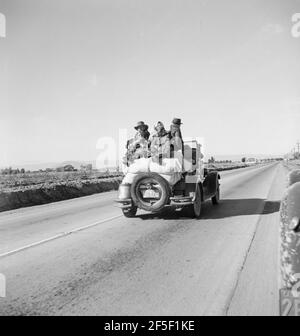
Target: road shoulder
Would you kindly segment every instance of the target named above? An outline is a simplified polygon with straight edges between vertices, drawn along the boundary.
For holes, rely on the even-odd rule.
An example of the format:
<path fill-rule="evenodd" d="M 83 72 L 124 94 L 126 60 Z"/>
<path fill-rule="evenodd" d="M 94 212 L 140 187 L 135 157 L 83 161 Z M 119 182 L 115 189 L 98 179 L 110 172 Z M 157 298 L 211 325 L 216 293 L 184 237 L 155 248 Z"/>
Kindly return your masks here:
<path fill-rule="evenodd" d="M 277 316 L 279 313 L 279 299 L 278 276 L 279 269 L 278 260 L 278 256 L 279 250 L 278 246 L 279 234 L 279 211 L 273 212 L 266 208 L 260 218 L 255 235 L 241 272 L 232 298 L 227 310 L 227 315 L 266 316 Z M 287 171 L 284 167 L 279 165 L 266 203 L 266 207 L 276 206 L 282 197 L 285 187 Z"/>

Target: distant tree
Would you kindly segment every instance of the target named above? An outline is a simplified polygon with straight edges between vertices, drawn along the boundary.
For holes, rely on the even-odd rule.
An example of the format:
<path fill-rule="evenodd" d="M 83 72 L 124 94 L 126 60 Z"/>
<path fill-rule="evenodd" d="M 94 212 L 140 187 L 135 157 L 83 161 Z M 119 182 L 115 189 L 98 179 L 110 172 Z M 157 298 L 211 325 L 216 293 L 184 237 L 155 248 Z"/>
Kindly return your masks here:
<path fill-rule="evenodd" d="M 245 163 L 246 161 L 246 157 L 243 157 L 241 160 L 241 162 Z"/>
<path fill-rule="evenodd" d="M 73 166 L 69 164 L 67 166 L 66 164 L 63 168 L 64 171 L 74 171 L 75 170 Z"/>
<path fill-rule="evenodd" d="M 25 174 L 25 169 L 23 168 L 21 168 L 20 172 L 21 174 Z"/>

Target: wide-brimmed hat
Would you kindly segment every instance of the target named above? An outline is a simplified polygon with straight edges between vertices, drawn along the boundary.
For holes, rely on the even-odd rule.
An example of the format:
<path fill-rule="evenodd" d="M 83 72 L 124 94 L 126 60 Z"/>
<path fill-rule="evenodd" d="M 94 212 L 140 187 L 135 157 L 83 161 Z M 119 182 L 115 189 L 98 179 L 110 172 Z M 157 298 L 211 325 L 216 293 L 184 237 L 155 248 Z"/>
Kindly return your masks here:
<path fill-rule="evenodd" d="M 148 125 L 143 122 L 144 121 L 141 121 L 137 122 L 136 126 L 134 128 L 137 130 L 140 128 L 144 130 L 147 130 L 148 129 Z"/>
<path fill-rule="evenodd" d="M 174 118 L 172 122 L 172 124 L 179 125 L 181 125 L 182 124 L 181 119 L 177 118 Z"/>

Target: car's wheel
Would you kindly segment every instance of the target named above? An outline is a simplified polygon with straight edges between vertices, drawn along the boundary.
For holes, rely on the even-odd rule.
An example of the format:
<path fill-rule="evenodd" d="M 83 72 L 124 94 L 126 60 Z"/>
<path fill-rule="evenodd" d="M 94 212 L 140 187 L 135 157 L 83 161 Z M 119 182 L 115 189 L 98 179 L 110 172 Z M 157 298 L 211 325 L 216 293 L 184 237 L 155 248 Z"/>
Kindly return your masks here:
<path fill-rule="evenodd" d="M 212 200 L 213 205 L 215 205 L 219 204 L 220 200 L 220 186 L 218 186 L 215 196 L 213 196 L 211 200 Z"/>
<path fill-rule="evenodd" d="M 125 217 L 130 218 L 136 217 L 135 216 L 137 212 L 137 207 L 135 206 L 132 207 L 127 209 L 122 209 L 122 211 Z"/>
<path fill-rule="evenodd" d="M 188 211 L 189 217 L 196 218 L 200 218 L 202 211 L 202 203 L 201 192 L 199 186 L 196 187 L 195 195 L 195 199 L 193 205 L 188 206 Z"/>
<path fill-rule="evenodd" d="M 131 186 L 131 195 L 133 203 L 139 208 L 147 211 L 156 212 L 160 210 L 168 203 L 170 195 L 170 188 L 168 182 L 162 177 L 156 173 L 142 173 L 137 176 L 134 180 Z"/>

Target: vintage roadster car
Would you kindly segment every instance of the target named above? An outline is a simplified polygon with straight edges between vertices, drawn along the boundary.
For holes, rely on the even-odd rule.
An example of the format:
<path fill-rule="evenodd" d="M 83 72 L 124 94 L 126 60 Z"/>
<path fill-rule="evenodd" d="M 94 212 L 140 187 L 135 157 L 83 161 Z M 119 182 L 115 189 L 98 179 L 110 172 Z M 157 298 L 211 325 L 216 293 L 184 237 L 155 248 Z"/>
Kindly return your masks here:
<path fill-rule="evenodd" d="M 153 159 L 140 159 L 141 161 L 135 164 L 141 168 L 135 169 L 129 169 L 120 185 L 118 198 L 116 201 L 121 208 L 125 217 L 134 217 L 139 209 L 152 212 L 157 212 L 167 206 L 176 208 L 178 210 L 185 208 L 188 210 L 189 216 L 199 218 L 201 214 L 202 203 L 211 198 L 213 205 L 219 204 L 220 194 L 220 177 L 217 171 L 211 171 L 204 168 L 203 157 L 201 150 L 201 144 L 196 140 L 191 139 L 184 141 L 184 155 L 169 159 L 164 159 L 160 164 L 150 161 Z"/>

